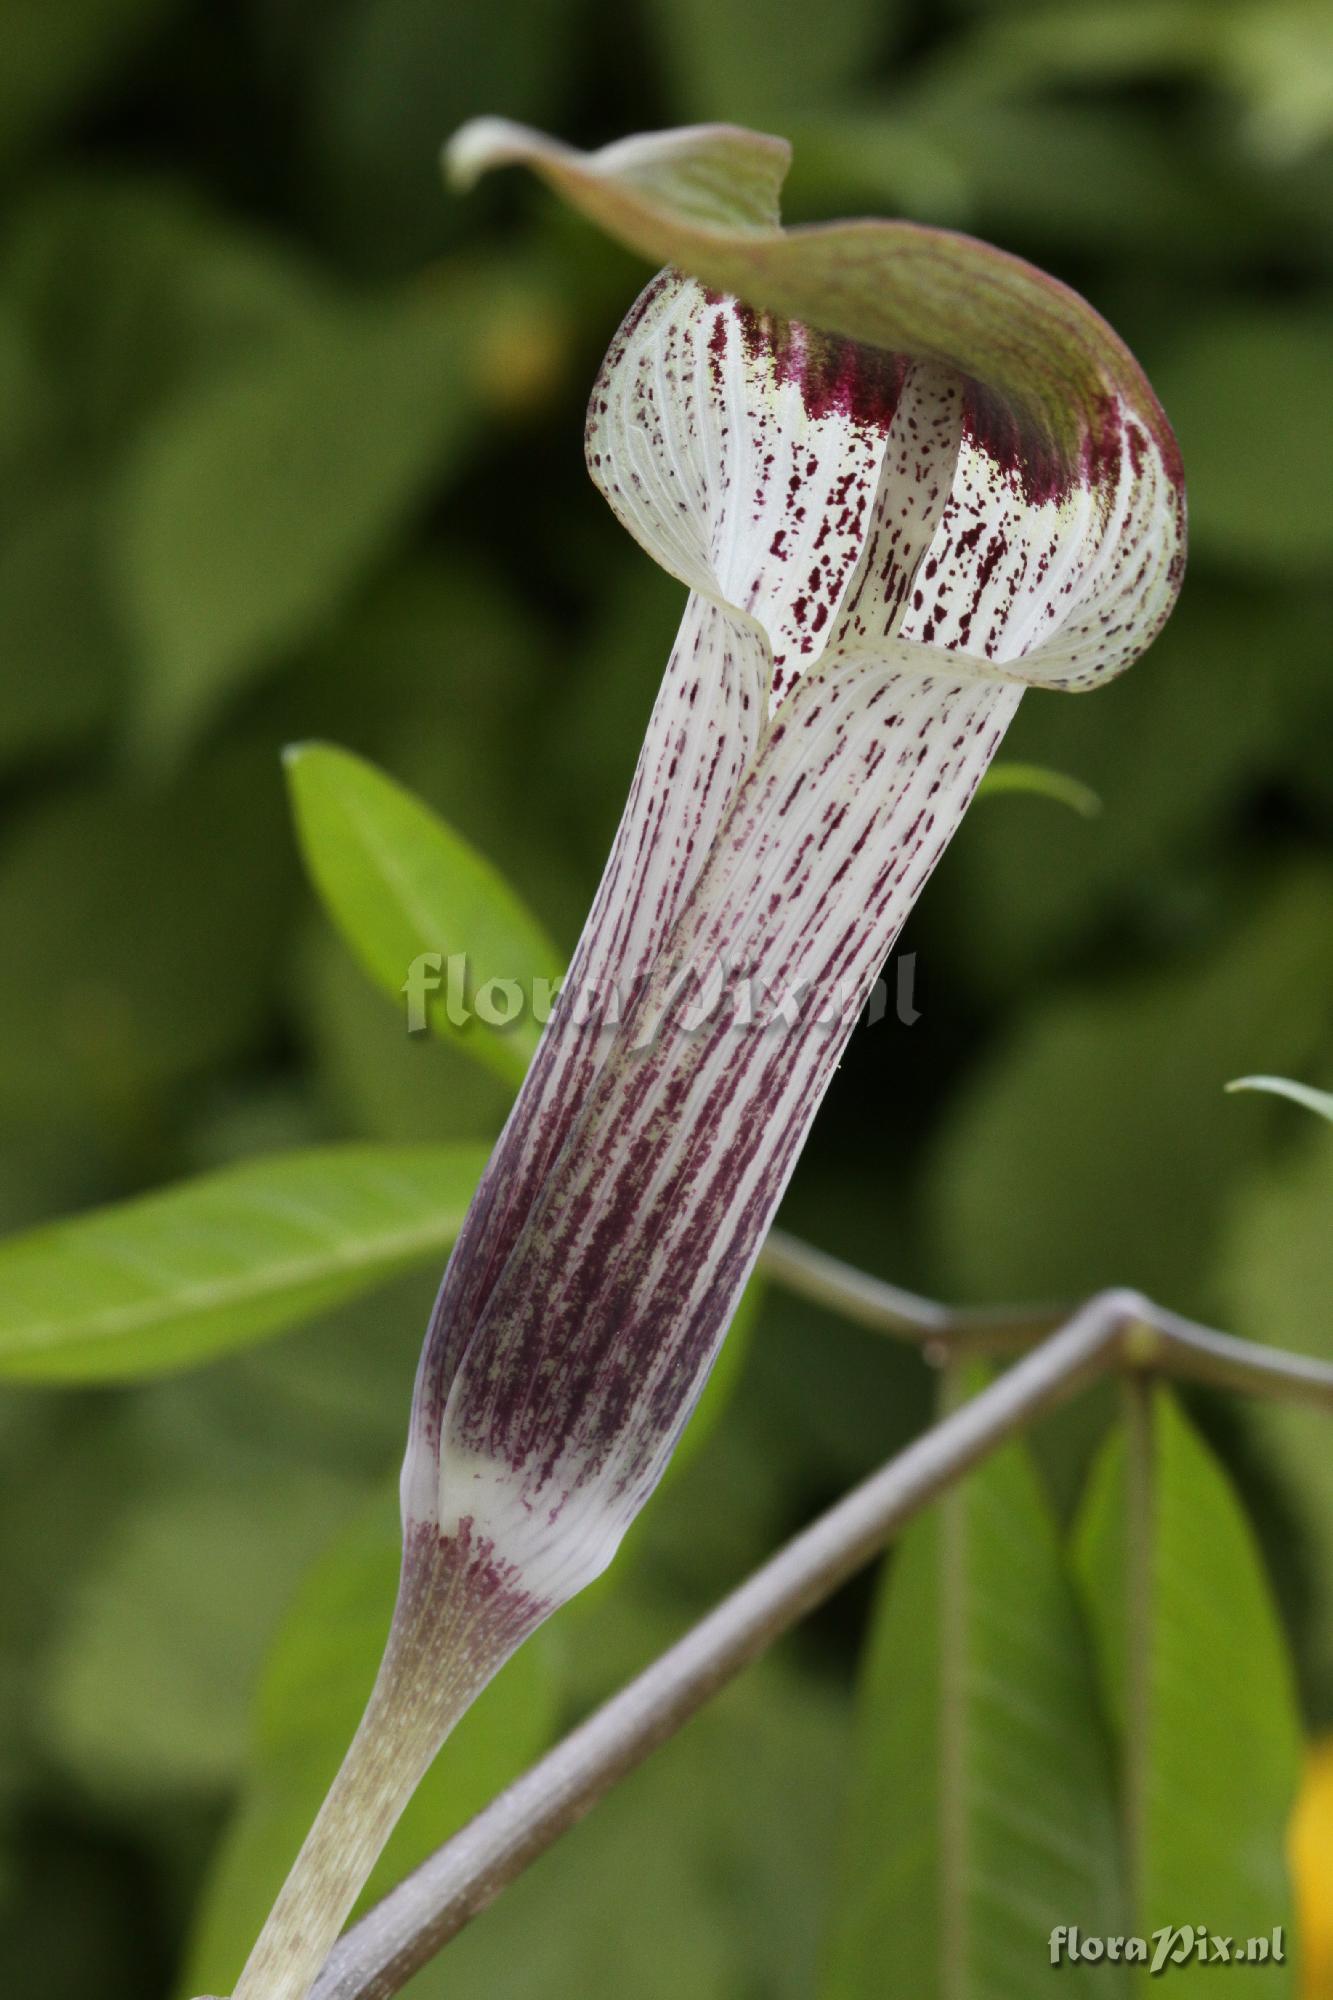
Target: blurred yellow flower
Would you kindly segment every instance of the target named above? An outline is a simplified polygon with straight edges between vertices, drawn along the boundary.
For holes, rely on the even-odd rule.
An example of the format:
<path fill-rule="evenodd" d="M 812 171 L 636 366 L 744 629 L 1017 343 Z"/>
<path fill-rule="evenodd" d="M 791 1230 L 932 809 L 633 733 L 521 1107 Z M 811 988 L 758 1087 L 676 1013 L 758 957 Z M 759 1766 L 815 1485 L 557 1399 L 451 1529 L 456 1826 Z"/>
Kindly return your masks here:
<path fill-rule="evenodd" d="M 1308 1760 L 1305 1779 L 1290 1828 L 1290 1853 L 1297 1894 L 1304 1975 L 1301 2000 L 1333 2000 L 1333 1734 L 1315 1746 Z"/>

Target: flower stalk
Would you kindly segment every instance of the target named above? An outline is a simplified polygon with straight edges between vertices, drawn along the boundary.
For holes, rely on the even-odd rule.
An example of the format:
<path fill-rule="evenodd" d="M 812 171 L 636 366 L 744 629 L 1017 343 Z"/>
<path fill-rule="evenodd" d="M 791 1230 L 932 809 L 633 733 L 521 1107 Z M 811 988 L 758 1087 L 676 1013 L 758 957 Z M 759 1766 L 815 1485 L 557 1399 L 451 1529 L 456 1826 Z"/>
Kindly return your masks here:
<path fill-rule="evenodd" d="M 378 1677 L 353 1740 L 234 1990 L 234 2000 L 304 2000 L 399 1818 L 449 1733 L 496 1670 L 530 1629 L 525 1608 L 484 1561 L 479 1564 L 465 1536 L 451 1542 L 418 1528 L 405 1552 L 399 1598 Z"/>

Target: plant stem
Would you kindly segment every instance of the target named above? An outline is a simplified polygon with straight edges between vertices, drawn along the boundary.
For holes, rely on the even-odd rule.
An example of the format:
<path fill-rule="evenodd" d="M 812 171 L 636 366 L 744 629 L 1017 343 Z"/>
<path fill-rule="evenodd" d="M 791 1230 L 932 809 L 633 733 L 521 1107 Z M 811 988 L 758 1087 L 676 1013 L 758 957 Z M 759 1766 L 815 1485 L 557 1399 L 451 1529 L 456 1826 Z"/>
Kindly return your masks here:
<path fill-rule="evenodd" d="M 787 1290 L 872 1331 L 910 1339 L 966 1344 L 969 1352 L 1017 1353 L 1068 1320 L 1071 1307 L 957 1308 L 910 1292 L 862 1271 L 779 1230 L 771 1230 L 760 1259 L 760 1270 Z"/>
<path fill-rule="evenodd" d="M 905 1291 L 778 1231 L 772 1231 L 762 1254 L 759 1269 L 786 1289 L 872 1331 L 920 1341 L 939 1355 L 957 1346 L 968 1353 L 997 1355 L 1023 1352 L 1074 1316 L 1075 1306 L 958 1308 Z M 1128 1289 L 1115 1288 L 1088 1300 L 1127 1332 L 1125 1363 L 1215 1387 L 1304 1402 L 1333 1410 L 1333 1364 L 1235 1338 L 1189 1320 Z"/>
<path fill-rule="evenodd" d="M 1061 1331 L 913 1443 L 788 1544 L 648 1669 L 585 1721 L 362 1919 L 335 1948 L 314 1988 L 312 2000 L 387 2000 L 487 1903 L 732 1678 L 872 1557 L 952 1481 L 1042 1412 L 1063 1402 L 1113 1363 L 1121 1322 L 1093 1300 Z"/>
<path fill-rule="evenodd" d="M 387 2000 L 501 1890 L 747 1665 L 890 1541 L 900 1528 L 962 1473 L 1034 1418 L 1110 1370 L 1147 1368 L 1223 1386 L 1289 1398 L 1333 1410 L 1333 1366 L 1219 1335 L 1166 1312 L 1130 1290 L 1099 1294 L 1073 1314 L 1065 1326 L 941 1424 L 926 1433 L 777 1554 L 670 1650 L 576 1729 L 377 1905 L 334 1947 L 310 2000 Z M 820 1283 L 848 1268 L 783 1238 L 783 1251 L 820 1268 Z M 865 1290 L 865 1280 L 852 1315 L 871 1325 Z M 915 1330 L 924 1336 L 941 1332 L 939 1320 Z"/>

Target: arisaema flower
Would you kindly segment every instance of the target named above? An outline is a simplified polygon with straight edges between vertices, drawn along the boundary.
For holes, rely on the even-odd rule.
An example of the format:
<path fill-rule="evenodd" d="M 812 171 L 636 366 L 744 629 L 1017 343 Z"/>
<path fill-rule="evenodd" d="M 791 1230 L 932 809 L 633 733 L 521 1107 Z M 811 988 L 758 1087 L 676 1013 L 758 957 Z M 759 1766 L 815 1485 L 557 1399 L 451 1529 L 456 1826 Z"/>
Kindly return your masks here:
<path fill-rule="evenodd" d="M 589 157 L 489 120 L 463 130 L 451 150 L 458 177 L 521 160 L 609 232 L 667 269 L 651 281 L 620 328 L 594 387 L 586 429 L 590 474 L 624 525 L 689 592 L 617 840 L 557 1009 L 486 1173 L 443 1280 L 419 1369 L 402 1488 L 405 1540 L 401 1594 L 383 1670 L 356 1743 L 237 1990 L 237 2000 L 296 2000 L 306 1989 L 397 1813 L 454 1720 L 524 1636 L 603 1569 L 661 1474 L 703 1385 L 852 1024 L 902 924 L 958 824 L 1026 688 L 1087 690 L 1126 667 L 1155 635 L 1176 597 L 1183 553 L 1183 490 L 1173 435 L 1138 365 L 1086 302 L 1020 261 L 965 238 L 899 223 L 861 222 L 784 232 L 776 217 L 786 146 L 727 127 L 640 137 Z"/>

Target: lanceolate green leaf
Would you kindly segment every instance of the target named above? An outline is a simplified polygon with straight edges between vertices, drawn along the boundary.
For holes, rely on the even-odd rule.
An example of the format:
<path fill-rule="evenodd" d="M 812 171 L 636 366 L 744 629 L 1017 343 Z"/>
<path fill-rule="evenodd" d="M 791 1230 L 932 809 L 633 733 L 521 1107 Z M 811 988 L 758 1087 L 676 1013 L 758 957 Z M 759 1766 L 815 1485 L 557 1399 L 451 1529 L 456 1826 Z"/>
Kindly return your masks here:
<path fill-rule="evenodd" d="M 0 1376 L 51 1381 L 123 1379 L 195 1363 L 270 1335 L 419 1261 L 435 1261 L 456 1235 L 485 1159 L 484 1146 L 384 1147 L 347 1145 L 287 1154 L 223 1170 L 176 1187 L 25 1233 L 0 1245 Z"/>
<path fill-rule="evenodd" d="M 1050 1934 L 1061 1924 L 1101 1937 L 1125 1932 L 1109 1746 L 1093 1688 L 1091 1657 L 1049 1511 L 1025 1449 L 1014 1446 L 990 1462 L 909 1531 L 890 1567 L 873 1630 L 861 1692 L 860 1749 L 823 2000 L 881 2000 L 888 1990 L 919 2000 L 1028 2000 L 1051 1977 Z M 1065 1963 L 1057 1976 L 1062 1992 L 1123 1995 L 1123 1967 Z"/>
<path fill-rule="evenodd" d="M 307 1577 L 269 1659 L 260 1689 L 256 1740 L 251 1771 L 204 1893 L 182 1993 L 230 1992 L 255 1935 L 346 1748 L 375 1675 L 393 1606 L 401 1555 L 401 1531 L 396 1492 L 382 1494 Z M 413 1799 L 366 1889 L 373 1900 L 409 1871 L 530 1763 L 552 1733 L 555 1717 L 549 1650 L 540 1639 L 519 1651 L 464 1718 Z"/>
<path fill-rule="evenodd" d="M 1148 1601 L 1148 1704 L 1140 1908 L 1133 1927 L 1142 1936 L 1162 1926 L 1198 1925 L 1243 1943 L 1285 1927 L 1287 1963 L 1265 1965 L 1262 1991 L 1278 2000 L 1295 1992 L 1290 1895 L 1284 1856 L 1285 1833 L 1300 1778 L 1300 1737 L 1292 1675 L 1267 1578 L 1245 1514 L 1224 1473 L 1165 1390 L 1156 1397 L 1151 1481 L 1154 1523 Z M 1125 1452 L 1119 1437 L 1106 1448 L 1086 1500 L 1076 1536 L 1077 1562 L 1112 1713 L 1123 1721 L 1125 1698 Z M 1172 1966 L 1172 1990 L 1205 1995 L 1219 1983 L 1217 1966 L 1189 1962 Z"/>
<path fill-rule="evenodd" d="M 978 796 L 1026 792 L 1063 804 L 1084 818 L 1096 818 L 1102 812 L 1102 802 L 1097 793 L 1077 779 L 1046 766 L 1002 759 L 991 766 L 978 788 Z"/>
<path fill-rule="evenodd" d="M 249 1749 L 249 1716 L 255 1680 L 300 1578 L 365 1498 L 354 1473 L 315 1463 L 290 1437 L 285 1451 L 280 1433 L 258 1446 L 217 1420 L 205 1429 L 184 1399 L 172 1401 L 180 1442 L 162 1443 L 171 1418 L 144 1419 L 144 1399 L 115 1398 L 126 1419 L 119 1442 L 118 1507 L 92 1501 L 99 1514 L 94 1560 L 63 1578 L 61 1615 L 52 1641 L 40 1652 L 40 1694 L 35 1704 L 47 1754 L 101 1805 L 225 1795 L 238 1780 Z M 80 1466 L 81 1495 L 87 1508 L 96 1467 L 106 1479 L 109 1463 L 86 1433 L 79 1441 L 93 1463 Z"/>
<path fill-rule="evenodd" d="M 369 975 L 403 1008 L 404 1032 L 412 1025 L 407 1008 L 419 1005 L 423 1024 L 446 1036 L 512 1085 L 521 1081 L 541 1031 L 535 1003 L 559 971 L 557 951 L 495 868 L 426 806 L 363 759 L 330 745 L 297 745 L 287 756 L 288 777 L 301 846 L 310 874 L 336 926 Z M 413 964 L 422 968 L 420 984 L 412 987 Z M 487 995 L 489 981 L 503 982 Z M 502 1018 L 517 1005 L 512 1022 Z"/>
<path fill-rule="evenodd" d="M 463 389 L 477 304 L 475 292 L 439 282 L 375 309 L 314 311 L 231 369 L 193 389 L 146 430 L 126 470 L 119 514 L 118 576 L 142 661 L 139 736 L 153 753 L 175 750 L 236 687 L 252 679 L 319 628 L 359 575 L 377 558 L 434 479 L 449 469 L 468 438 L 476 405 Z"/>
<path fill-rule="evenodd" d="M 936 1159 L 927 1172 L 927 1202 L 950 1268 L 976 1296 L 1021 1296 L 1030 1289 L 1078 1297 L 1132 1270 L 1135 1284 L 1183 1309 L 1204 1310 L 1213 1257 L 1225 1228 L 1227 1199 L 1252 1154 L 1259 1114 L 1223 1097 L 1220 1080 L 1254 1065 L 1257 1054 L 1293 1071 L 1314 1060 L 1327 1028 L 1326 996 L 1333 973 L 1333 930 L 1327 921 L 1333 874 L 1292 868 L 1208 953 L 1119 978 L 1104 974 L 1082 992 L 1056 990 L 1024 1007 L 1007 1045 L 978 1067 L 954 1111 L 936 1130 Z M 1078 1105 L 1079 1147 L 1066 1151 L 1052 1136 L 1067 1129 L 1070 1105 Z"/>

